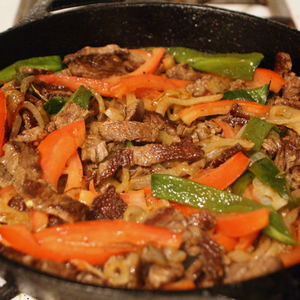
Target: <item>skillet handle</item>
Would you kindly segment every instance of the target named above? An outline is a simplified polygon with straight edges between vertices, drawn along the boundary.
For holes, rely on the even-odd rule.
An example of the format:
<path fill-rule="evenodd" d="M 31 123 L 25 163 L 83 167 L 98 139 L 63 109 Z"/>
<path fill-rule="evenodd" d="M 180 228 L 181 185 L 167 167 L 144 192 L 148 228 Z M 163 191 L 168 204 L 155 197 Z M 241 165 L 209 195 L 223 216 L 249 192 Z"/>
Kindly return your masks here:
<path fill-rule="evenodd" d="M 103 5 L 107 4 L 128 3 L 136 3 L 136 0 L 38 0 L 36 4 L 32 8 L 15 26 L 16 27 L 21 26 L 27 23 L 40 19 L 42 19 L 48 16 L 53 12 L 62 9 L 79 7 L 84 5 L 95 4 Z M 144 0 L 140 2 L 153 2 L 156 0 Z"/>

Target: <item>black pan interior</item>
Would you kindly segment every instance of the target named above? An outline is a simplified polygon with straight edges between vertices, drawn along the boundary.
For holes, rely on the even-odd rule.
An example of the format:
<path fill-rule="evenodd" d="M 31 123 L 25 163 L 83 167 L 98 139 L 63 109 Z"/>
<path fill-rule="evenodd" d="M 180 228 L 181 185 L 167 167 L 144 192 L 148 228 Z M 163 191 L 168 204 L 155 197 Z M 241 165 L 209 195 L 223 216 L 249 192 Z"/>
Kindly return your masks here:
<path fill-rule="evenodd" d="M 262 66 L 272 68 L 274 65 L 276 52 L 283 51 L 290 54 L 294 64 L 294 71 L 300 73 L 300 32 L 277 23 L 238 13 L 204 6 L 173 3 L 140 3 L 128 1 L 116 3 L 93 4 L 89 6 L 54 14 L 46 14 L 37 19 L 33 18 L 23 24 L 0 34 L 0 69 L 20 59 L 37 56 L 58 54 L 62 56 L 76 51 L 85 46 L 101 46 L 111 43 L 115 43 L 123 47 L 167 46 L 185 46 L 208 52 L 262 52 L 265 56 Z M 113 299 L 146 299 L 160 300 L 169 299 L 175 300 L 184 299 L 224 299 L 232 298 L 244 300 L 271 299 L 277 300 L 284 299 L 295 300 L 300 298 L 300 269 L 299 265 L 272 275 L 236 285 L 218 287 L 205 291 L 201 290 L 188 292 L 156 292 L 126 291 L 97 287 L 75 283 L 37 272 L 1 257 L 1 269 L 0 274 L 15 283 L 20 292 L 25 292 L 41 300 L 46 299 L 64 300 L 71 299 Z"/>

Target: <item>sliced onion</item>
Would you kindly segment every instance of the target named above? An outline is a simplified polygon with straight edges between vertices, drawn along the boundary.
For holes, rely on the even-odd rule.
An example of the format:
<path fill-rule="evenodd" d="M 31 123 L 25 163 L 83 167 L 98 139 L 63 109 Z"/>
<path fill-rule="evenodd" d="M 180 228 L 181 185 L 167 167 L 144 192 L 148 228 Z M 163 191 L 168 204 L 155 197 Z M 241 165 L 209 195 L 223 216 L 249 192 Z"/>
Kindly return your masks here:
<path fill-rule="evenodd" d="M 12 125 L 12 129 L 10 135 L 11 138 L 16 137 L 18 135 L 22 122 L 22 116 L 21 118 L 20 114 L 17 114 L 14 121 Z"/>
<path fill-rule="evenodd" d="M 28 76 L 23 79 L 21 83 L 20 90 L 24 95 L 29 87 L 30 87 L 31 83 L 36 81 L 36 77 L 33 75 L 29 76 Z"/>
<path fill-rule="evenodd" d="M 45 127 L 45 122 L 40 112 L 35 105 L 28 101 L 24 101 L 23 105 L 22 107 L 27 109 L 30 110 L 33 115 L 38 123 L 40 127 L 44 129 Z"/>

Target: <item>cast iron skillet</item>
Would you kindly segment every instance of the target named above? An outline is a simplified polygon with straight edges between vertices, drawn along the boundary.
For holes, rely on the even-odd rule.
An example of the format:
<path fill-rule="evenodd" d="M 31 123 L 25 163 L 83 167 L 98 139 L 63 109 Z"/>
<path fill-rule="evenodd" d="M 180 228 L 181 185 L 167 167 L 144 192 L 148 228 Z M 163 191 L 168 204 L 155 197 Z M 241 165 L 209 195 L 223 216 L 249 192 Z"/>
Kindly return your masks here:
<path fill-rule="evenodd" d="M 294 64 L 294 71 L 300 75 L 300 32 L 274 22 L 239 13 L 197 5 L 148 1 L 144 3 L 128 1 L 94 3 L 98 1 L 40 0 L 29 15 L 15 27 L 0 34 L 0 69 L 20 59 L 38 56 L 56 54 L 63 55 L 74 52 L 85 46 L 103 46 L 110 43 L 115 43 L 123 47 L 162 46 L 186 46 L 209 52 L 262 52 L 265 56 L 262 66 L 273 69 L 276 52 L 283 51 L 290 54 Z M 183 299 L 190 300 L 217 299 L 221 300 L 231 298 L 245 300 L 280 300 L 284 299 L 293 300 L 300 299 L 300 264 L 271 275 L 246 282 L 232 285 L 220 286 L 211 289 L 182 292 L 158 292 L 134 291 L 106 288 L 76 283 L 39 272 L 0 256 L 0 276 L 4 277 L 10 284 L 0 290 L 0 299 L 9 299 L 16 290 L 26 293 L 40 300 L 82 300 L 108 300 L 132 299 L 151 300 L 176 300 Z M 82 6 L 58 13 L 52 12 L 60 8 L 72 6 L 76 1 L 77 5 L 92 3 L 87 6 Z"/>

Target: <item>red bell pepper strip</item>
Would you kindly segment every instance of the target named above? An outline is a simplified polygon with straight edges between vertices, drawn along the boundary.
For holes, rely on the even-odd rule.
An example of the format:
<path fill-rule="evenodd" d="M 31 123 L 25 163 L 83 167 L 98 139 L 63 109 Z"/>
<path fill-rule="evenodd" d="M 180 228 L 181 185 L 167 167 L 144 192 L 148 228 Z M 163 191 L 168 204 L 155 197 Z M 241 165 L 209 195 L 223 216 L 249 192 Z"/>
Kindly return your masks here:
<path fill-rule="evenodd" d="M 159 47 L 161 48 L 154 48 L 152 52 L 152 56 L 142 65 L 139 68 L 132 72 L 124 76 L 130 75 L 128 76 L 133 76 L 145 74 L 149 74 L 154 72 L 157 68 L 165 52 L 165 48 Z"/>
<path fill-rule="evenodd" d="M 216 231 L 221 231 L 226 235 L 230 237 L 239 237 L 246 236 L 255 232 L 257 232 L 264 228 L 269 224 L 269 220 L 270 210 L 267 208 L 261 208 L 253 211 L 244 213 L 236 212 L 220 214 L 216 214 L 216 220 L 217 224 L 216 227 Z"/>
<path fill-rule="evenodd" d="M 243 174 L 249 165 L 250 159 L 241 152 L 238 152 L 233 156 L 217 167 L 208 171 L 196 178 L 190 178 L 190 179 L 199 183 L 203 184 L 222 190 L 224 189 L 234 182 L 237 178 Z"/>
<path fill-rule="evenodd" d="M 85 139 L 85 124 L 84 120 L 81 120 L 68 125 L 54 131 L 45 137 L 45 139 L 39 144 L 38 149 L 40 153 L 40 164 L 42 168 L 43 173 L 41 178 L 46 180 L 48 183 L 52 184 L 57 188 L 58 179 L 62 174 L 66 163 L 69 158 L 76 152 L 78 147 L 81 147 Z"/>
<path fill-rule="evenodd" d="M 260 87 L 266 84 L 270 84 L 270 85 L 269 89 L 274 92 L 278 93 L 286 82 L 285 81 L 282 76 L 274 71 L 267 69 L 261 68 L 257 68 L 254 73 L 253 81 L 252 82 L 254 87 Z"/>
<path fill-rule="evenodd" d="M 240 105 L 242 109 L 248 112 L 250 116 L 255 116 L 258 114 L 265 114 L 270 111 L 270 107 L 257 103 L 248 101 L 238 100 L 223 100 L 219 101 L 205 103 L 201 103 L 188 108 L 186 108 L 179 113 L 179 117 L 188 125 L 189 125 L 195 120 L 200 117 L 215 115 L 222 115 L 227 114 L 230 110 L 233 104 L 236 103 Z"/>
<path fill-rule="evenodd" d="M 38 79 L 47 83 L 57 85 L 64 86 L 69 88 L 73 91 L 76 91 L 82 84 L 85 88 L 89 86 L 95 89 L 100 95 L 108 97 L 111 97 L 110 87 L 114 85 L 114 83 L 112 82 L 107 82 L 102 80 L 80 77 L 73 76 L 51 75 L 35 75 Z"/>
<path fill-rule="evenodd" d="M 236 133 L 234 129 L 231 125 L 224 121 L 217 119 L 212 119 L 216 124 L 220 126 L 223 131 L 225 138 L 234 138 L 236 135 Z"/>
<path fill-rule="evenodd" d="M 39 243 L 48 245 L 49 244 L 56 243 L 58 240 L 66 244 L 70 243 L 74 244 L 83 245 L 89 247 L 93 245 L 105 245 L 117 243 L 129 243 L 138 246 L 142 246 L 146 244 L 151 243 L 161 246 L 168 246 L 178 248 L 180 247 L 182 240 L 182 233 L 177 233 L 162 227 L 155 226 L 132 222 L 127 222 L 123 220 L 104 220 L 102 221 L 90 221 L 78 222 L 71 224 L 64 224 L 53 227 L 47 228 L 38 232 L 34 235 Z"/>
<path fill-rule="evenodd" d="M 81 187 L 81 185 L 83 174 L 83 168 L 81 160 L 79 156 L 78 151 L 74 151 L 76 152 L 68 159 L 66 163 L 66 167 L 63 171 L 63 174 L 67 174 L 68 176 L 67 181 L 65 187 L 65 192 L 72 189 Z"/>
<path fill-rule="evenodd" d="M 127 244 L 96 246 L 88 245 L 90 246 L 80 245 L 66 244 L 56 241 L 51 244 L 40 244 L 35 238 L 34 234 L 31 233 L 27 226 L 23 225 L 11 225 L 9 226 L 0 226 L 0 239 L 11 246 L 14 249 L 26 254 L 31 255 L 39 259 L 46 260 L 52 260 L 58 262 L 62 262 L 77 259 L 83 260 L 93 265 L 103 265 L 111 255 L 119 255 L 136 250 L 137 248 L 135 245 Z"/>
<path fill-rule="evenodd" d="M 4 144 L 5 131 L 6 119 L 7 110 L 6 109 L 6 101 L 5 96 L 2 90 L 0 88 L 0 158 L 3 154 L 3 152 L 2 148 Z"/>

